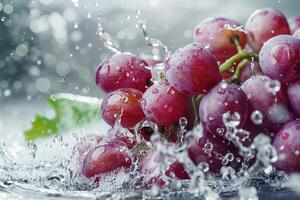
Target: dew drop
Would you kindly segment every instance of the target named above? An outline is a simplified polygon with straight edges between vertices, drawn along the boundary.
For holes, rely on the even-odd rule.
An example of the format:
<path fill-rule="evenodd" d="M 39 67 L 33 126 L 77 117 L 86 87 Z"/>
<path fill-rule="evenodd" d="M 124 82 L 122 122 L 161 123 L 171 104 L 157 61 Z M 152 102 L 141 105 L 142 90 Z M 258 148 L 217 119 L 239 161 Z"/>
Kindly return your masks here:
<path fill-rule="evenodd" d="M 160 91 L 156 88 L 153 88 L 152 91 L 153 94 L 156 94 Z"/>
<path fill-rule="evenodd" d="M 240 123 L 240 118 L 241 118 L 239 114 L 240 113 L 229 111 L 223 114 L 223 121 L 226 127 L 237 127 Z"/>
<path fill-rule="evenodd" d="M 225 89 L 221 88 L 218 88 L 217 91 L 219 94 L 224 94 L 225 93 Z"/>
<path fill-rule="evenodd" d="M 282 138 L 283 140 L 287 140 L 289 137 L 289 133 L 287 132 L 283 132 L 282 134 Z"/>
<path fill-rule="evenodd" d="M 270 80 L 266 82 L 265 86 L 267 91 L 273 94 L 277 94 L 275 93 L 278 92 L 280 90 L 281 86 L 280 82 L 277 80 Z"/>
<path fill-rule="evenodd" d="M 262 124 L 263 120 L 263 115 L 260 111 L 256 110 L 252 112 L 251 117 L 251 121 L 255 124 L 257 125 Z"/>

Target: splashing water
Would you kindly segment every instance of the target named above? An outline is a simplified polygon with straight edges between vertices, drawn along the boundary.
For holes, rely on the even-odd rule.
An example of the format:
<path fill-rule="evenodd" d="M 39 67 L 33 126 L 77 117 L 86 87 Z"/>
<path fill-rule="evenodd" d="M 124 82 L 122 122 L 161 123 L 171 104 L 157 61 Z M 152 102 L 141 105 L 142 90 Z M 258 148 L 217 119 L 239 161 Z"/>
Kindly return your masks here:
<path fill-rule="evenodd" d="M 115 53 L 120 53 L 121 51 L 117 46 L 113 44 L 110 34 L 104 30 L 104 28 L 102 26 L 102 20 L 101 16 L 98 17 L 97 30 L 97 34 L 100 40 L 104 45 L 104 46 L 110 50 Z"/>

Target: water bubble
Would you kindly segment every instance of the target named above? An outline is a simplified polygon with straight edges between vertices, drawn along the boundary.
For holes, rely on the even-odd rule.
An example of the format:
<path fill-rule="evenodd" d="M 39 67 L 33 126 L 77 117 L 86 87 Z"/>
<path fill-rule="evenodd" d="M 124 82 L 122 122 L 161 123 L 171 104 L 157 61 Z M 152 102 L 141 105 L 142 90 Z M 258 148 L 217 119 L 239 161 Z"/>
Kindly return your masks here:
<path fill-rule="evenodd" d="M 231 153 L 227 153 L 222 160 L 222 165 L 227 165 L 228 163 L 233 161 L 234 159 L 234 155 Z"/>
<path fill-rule="evenodd" d="M 181 129 L 182 130 L 186 128 L 184 127 L 186 127 L 188 123 L 187 118 L 183 117 L 182 116 L 179 120 L 179 125 Z"/>
<path fill-rule="evenodd" d="M 260 111 L 256 110 L 252 112 L 251 116 L 251 120 L 255 125 L 259 125 L 262 124 L 263 120 L 263 115 Z"/>
<path fill-rule="evenodd" d="M 210 155 L 212 150 L 213 150 L 213 144 L 211 142 L 207 142 L 204 146 L 203 148 L 204 152 Z"/>
<path fill-rule="evenodd" d="M 223 81 L 223 83 L 222 81 L 220 85 L 222 89 L 226 89 L 228 85 L 227 82 Z"/>
<path fill-rule="evenodd" d="M 239 113 L 230 111 L 229 111 L 223 114 L 223 121 L 226 127 L 237 127 L 240 123 L 240 117 Z"/>
<path fill-rule="evenodd" d="M 225 128 L 217 128 L 216 130 L 218 134 L 223 135 L 225 132 Z"/>

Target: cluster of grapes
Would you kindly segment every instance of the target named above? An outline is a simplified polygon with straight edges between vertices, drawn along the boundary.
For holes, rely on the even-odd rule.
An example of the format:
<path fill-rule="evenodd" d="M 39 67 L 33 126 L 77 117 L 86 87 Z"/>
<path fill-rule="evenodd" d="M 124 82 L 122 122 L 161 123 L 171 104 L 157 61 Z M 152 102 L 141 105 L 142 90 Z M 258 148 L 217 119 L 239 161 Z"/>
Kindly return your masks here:
<path fill-rule="evenodd" d="M 240 168 L 245 161 L 249 165 L 253 164 L 255 155 L 244 154 L 239 147 L 250 147 L 253 140 L 260 133 L 268 134 L 272 139 L 274 147 L 278 154 L 278 160 L 275 164 L 276 168 L 288 172 L 300 172 L 300 120 L 296 119 L 300 116 L 300 17 L 288 21 L 282 13 L 274 9 L 266 8 L 255 12 L 251 15 L 244 28 L 238 23 L 232 20 L 223 18 L 210 18 L 203 21 L 197 26 L 194 32 L 194 43 L 179 49 L 163 61 L 149 60 L 143 60 L 130 53 L 117 53 L 106 59 L 101 63 L 96 75 L 96 84 L 107 93 L 101 105 L 101 115 L 106 122 L 113 127 L 117 125 L 128 130 L 131 134 L 124 134 L 120 129 L 112 128 L 107 136 L 94 138 L 94 146 L 88 142 L 77 147 L 82 159 L 82 174 L 87 178 L 96 177 L 98 181 L 107 173 L 120 169 L 129 169 L 136 161 L 133 157 L 133 150 L 143 149 L 141 144 L 152 143 L 152 147 L 146 151 L 138 162 L 138 170 L 142 175 L 144 186 L 148 187 L 155 183 L 163 187 L 165 183 L 164 177 L 182 179 L 190 179 L 185 166 L 178 160 L 170 160 L 164 171 L 160 170 L 161 154 L 156 145 L 157 135 L 163 140 L 167 142 L 166 148 L 180 146 L 185 142 L 185 134 L 201 124 L 203 128 L 203 136 L 192 142 L 188 141 L 187 154 L 194 165 L 208 163 L 207 171 L 213 174 L 219 174 L 222 166 L 226 165 L 236 169 Z M 163 70 L 157 77 L 153 77 L 153 71 L 157 65 L 163 66 Z M 152 126 L 143 126 L 146 122 Z"/>

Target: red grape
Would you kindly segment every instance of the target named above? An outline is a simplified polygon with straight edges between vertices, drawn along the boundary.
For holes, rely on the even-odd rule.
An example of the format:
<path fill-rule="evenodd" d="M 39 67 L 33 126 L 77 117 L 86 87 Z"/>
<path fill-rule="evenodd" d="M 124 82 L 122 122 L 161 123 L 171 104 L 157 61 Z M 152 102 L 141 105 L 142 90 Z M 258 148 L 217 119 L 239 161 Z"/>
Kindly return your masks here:
<path fill-rule="evenodd" d="M 280 85 L 278 81 L 275 81 L 266 76 L 257 76 L 249 78 L 247 81 L 245 81 L 241 87 L 247 96 L 250 104 L 250 113 L 256 111 L 260 111 L 263 117 L 263 121 L 260 125 L 267 128 L 274 128 L 275 125 L 283 124 L 292 119 L 293 116 L 292 113 L 287 110 L 287 103 L 286 94 L 284 90 Z"/>
<path fill-rule="evenodd" d="M 100 176 L 113 171 L 123 168 L 129 168 L 131 164 L 131 158 L 128 153 L 128 149 L 126 145 L 123 141 L 118 139 L 115 139 L 110 141 L 102 142 L 94 148 L 90 149 L 85 158 L 83 164 L 82 171 L 83 175 L 88 178 L 96 176 L 100 178 Z"/>
<path fill-rule="evenodd" d="M 300 17 L 293 17 L 295 18 L 290 18 L 288 21 L 291 32 L 291 34 L 294 34 L 296 30 L 300 28 Z"/>
<path fill-rule="evenodd" d="M 232 147 L 234 146 L 230 145 L 229 144 L 229 143 L 217 136 L 213 137 L 210 133 L 205 132 L 202 138 L 199 139 L 196 144 L 191 145 L 188 150 L 189 156 L 192 161 L 196 164 L 200 163 L 205 162 L 209 164 L 209 171 L 213 173 L 219 173 L 222 166 L 222 160 L 224 156 L 228 153 L 230 153 L 230 149 L 229 146 Z"/>
<path fill-rule="evenodd" d="M 167 70 L 166 77 L 171 86 L 172 86 L 177 90 L 187 95 L 197 95 L 202 94 L 209 91 L 213 87 L 221 80 L 221 76 L 219 72 L 218 65 L 215 59 L 205 48 L 201 47 L 196 44 L 190 44 L 178 50 L 166 60 L 166 66 Z"/>
<path fill-rule="evenodd" d="M 270 8 L 266 8 L 264 9 L 258 10 L 253 13 L 248 20 L 245 27 L 248 33 L 247 35 L 248 37 L 248 41 L 251 46 L 255 52 L 259 52 L 264 43 L 265 42 L 271 38 L 277 35 L 287 34 L 291 34 L 290 33 L 289 25 L 285 16 L 280 12 L 276 10 Z"/>
<path fill-rule="evenodd" d="M 292 111 L 299 117 L 300 117 L 300 81 L 298 81 L 288 86 L 288 92 L 287 90 L 288 97 L 291 107 Z"/>
<path fill-rule="evenodd" d="M 203 125 L 204 129 L 212 133 L 215 133 L 221 130 L 225 131 L 226 128 L 223 121 L 223 115 L 228 112 L 237 112 L 240 116 L 238 127 L 243 127 L 247 119 L 248 115 L 248 104 L 247 97 L 238 85 L 232 83 L 232 84 L 228 83 L 224 81 L 225 82 L 221 82 L 216 86 L 206 95 L 202 99 L 200 103 L 199 110 L 199 118 Z"/>
<path fill-rule="evenodd" d="M 260 52 L 259 58 L 261 67 L 264 74 L 270 77 L 270 78 L 279 80 L 284 83 L 288 83 L 300 79 L 300 39 L 289 35 L 281 35 L 272 38 L 265 43 Z"/>
<path fill-rule="evenodd" d="M 139 90 L 143 92 L 145 91 L 148 85 L 151 78 L 151 74 L 150 70 L 146 68 L 147 64 L 145 61 L 140 59 L 133 55 L 125 53 L 116 53 L 111 57 L 104 60 L 100 65 L 97 71 L 96 76 L 96 84 L 106 92 L 110 92 L 122 88 L 134 88 Z"/>
<path fill-rule="evenodd" d="M 161 176 L 160 165 L 161 159 L 160 161 L 159 153 L 155 147 L 152 147 L 146 154 L 143 158 L 140 164 L 140 169 L 143 176 L 143 181 L 146 187 L 148 188 L 152 186 L 153 184 L 157 184 L 158 186 L 162 187 L 165 183 Z M 173 175 L 178 179 L 189 179 L 189 176 L 185 170 L 183 165 L 179 162 L 175 160 L 172 163 L 172 161 L 165 171 L 165 175 L 169 177 L 173 177 Z M 166 159 L 168 158 L 163 158 Z"/>
<path fill-rule="evenodd" d="M 263 75 L 263 73 L 260 66 L 258 62 L 254 61 L 250 62 L 244 66 L 240 73 L 240 82 L 244 82 L 250 78 L 251 76 L 262 75 Z"/>
<path fill-rule="evenodd" d="M 194 38 L 197 43 L 204 47 L 208 47 L 208 48 L 218 61 L 222 62 L 237 53 L 237 49 L 235 45 L 232 41 L 232 36 L 237 36 L 243 49 L 246 44 L 246 36 L 245 32 L 241 30 L 241 24 L 232 20 L 218 17 L 220 18 L 210 18 L 203 21 L 197 26 L 194 32 Z"/>
<path fill-rule="evenodd" d="M 110 92 L 103 100 L 101 107 L 101 113 L 103 118 L 109 125 L 113 126 L 119 117 L 121 125 L 125 128 L 129 128 L 134 126 L 145 117 L 145 116 L 140 106 L 140 101 L 143 95 L 141 91 L 135 89 L 129 88 L 121 89 Z"/>
<path fill-rule="evenodd" d="M 282 170 L 286 172 L 300 172 L 300 121 L 298 120 L 294 120 L 284 125 L 282 129 L 276 134 L 274 139 L 273 141 L 273 145 L 277 152 L 278 157 L 278 161 L 275 164 L 276 168 L 280 170 Z"/>
<path fill-rule="evenodd" d="M 171 86 L 165 83 L 156 84 L 147 89 L 143 96 L 141 103 L 142 108 L 145 114 L 146 118 L 154 122 L 159 125 L 163 125 L 167 126 L 175 122 L 178 122 L 179 118 L 183 116 L 188 110 L 190 101 L 189 97 L 181 93 L 176 90 Z"/>

